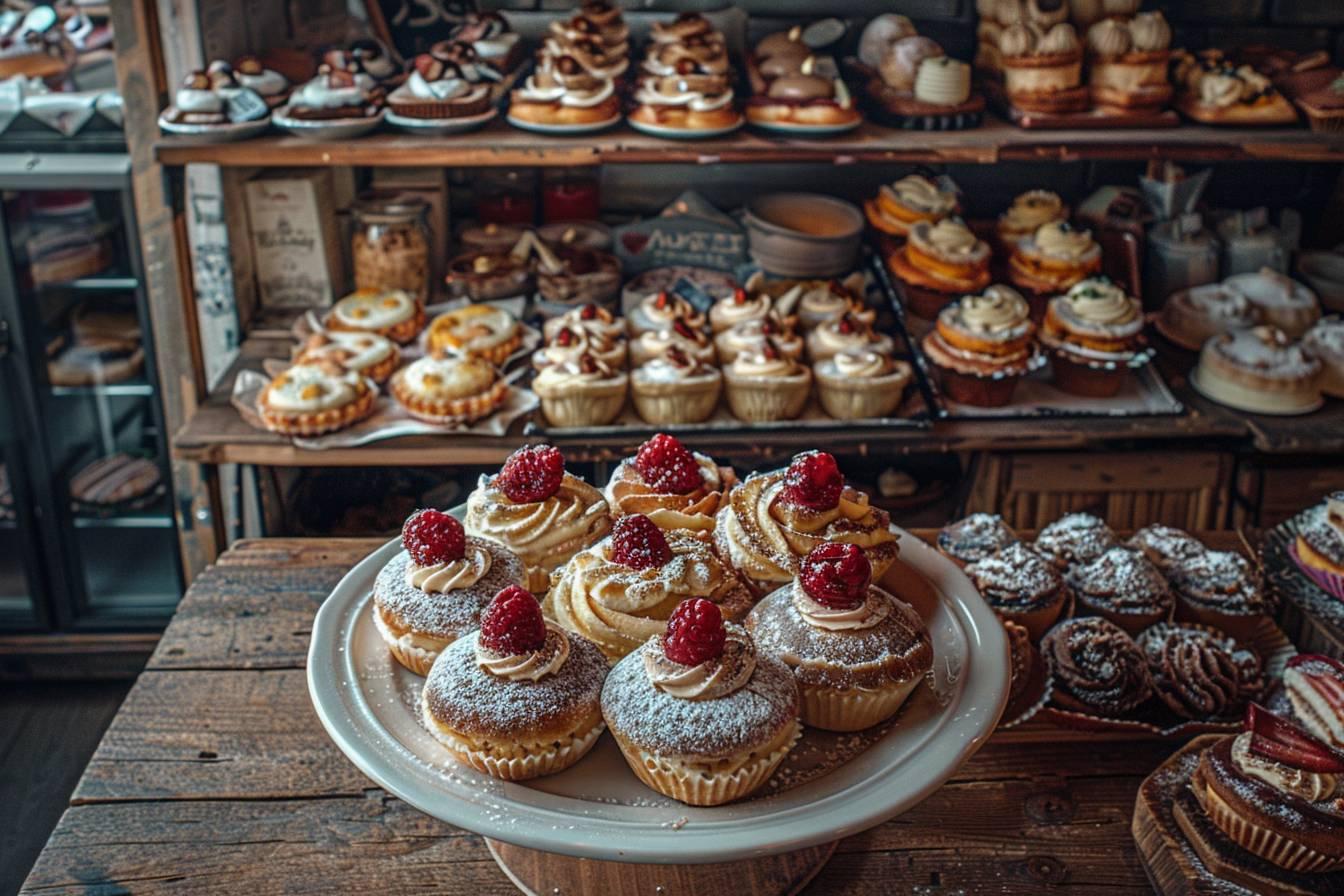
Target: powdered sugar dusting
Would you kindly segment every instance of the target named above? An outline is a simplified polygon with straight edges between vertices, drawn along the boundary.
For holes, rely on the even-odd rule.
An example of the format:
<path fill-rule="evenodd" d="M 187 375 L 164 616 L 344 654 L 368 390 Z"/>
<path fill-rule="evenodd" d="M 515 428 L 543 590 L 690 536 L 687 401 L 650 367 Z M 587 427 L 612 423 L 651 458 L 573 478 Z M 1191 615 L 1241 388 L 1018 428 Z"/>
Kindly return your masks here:
<path fill-rule="evenodd" d="M 522 561 L 503 545 L 490 539 L 467 537 L 468 544 L 482 547 L 490 553 L 491 563 L 488 572 L 470 587 L 441 594 L 424 592 L 408 584 L 406 575 L 412 561 L 405 551 L 398 553 L 379 573 L 374 584 L 374 600 L 377 605 L 410 631 L 441 638 L 456 638 L 478 626 L 481 612 L 498 592 L 509 585 L 526 585 L 527 579 Z"/>
<path fill-rule="evenodd" d="M 1058 597 L 1063 584 L 1059 572 L 1039 555 L 1022 543 L 1016 542 L 1005 547 L 997 553 L 968 566 L 965 571 L 985 600 L 998 609 L 1022 612 L 1045 606 Z"/>
<path fill-rule="evenodd" d="M 1077 564 L 1090 562 L 1118 543 L 1115 535 L 1101 519 L 1089 513 L 1071 513 L 1046 526 L 1039 534 L 1035 544 L 1037 551 L 1053 559 L 1057 567 L 1064 568 Z"/>

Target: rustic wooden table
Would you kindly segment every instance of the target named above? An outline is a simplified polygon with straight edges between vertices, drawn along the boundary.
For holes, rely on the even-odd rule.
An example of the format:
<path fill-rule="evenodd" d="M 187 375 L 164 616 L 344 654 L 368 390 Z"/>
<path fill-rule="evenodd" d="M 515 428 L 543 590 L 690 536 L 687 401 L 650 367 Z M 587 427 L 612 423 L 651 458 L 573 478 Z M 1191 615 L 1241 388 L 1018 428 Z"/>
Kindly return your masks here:
<path fill-rule="evenodd" d="M 23 894 L 96 893 L 290 894 L 294 893 L 433 892 L 487 896 L 517 892 L 495 865 L 480 837 L 431 819 L 374 786 L 332 745 L 311 708 L 304 672 L 311 623 L 317 607 L 348 568 L 377 545 L 376 541 L 257 540 L 238 543 L 195 580 L 153 656 L 94 755 L 64 815 L 22 889 Z M 1150 892 L 1129 831 L 1135 796 L 1142 778 L 1176 748 L 1170 741 L 1085 741 L 1085 736 L 1027 726 L 996 735 L 951 781 L 913 811 L 840 843 L 832 859 L 803 892 L 813 894 L 1114 893 Z"/>

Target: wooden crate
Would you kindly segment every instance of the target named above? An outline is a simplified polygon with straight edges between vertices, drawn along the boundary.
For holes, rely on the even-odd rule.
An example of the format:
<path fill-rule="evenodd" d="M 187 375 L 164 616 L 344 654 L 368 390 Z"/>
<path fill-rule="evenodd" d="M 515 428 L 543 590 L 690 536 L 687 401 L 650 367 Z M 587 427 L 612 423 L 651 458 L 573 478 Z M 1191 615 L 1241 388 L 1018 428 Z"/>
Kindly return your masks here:
<path fill-rule="evenodd" d="M 1320 502 L 1327 493 L 1344 488 L 1344 464 L 1337 458 L 1305 458 L 1296 456 L 1280 458 L 1259 456 L 1239 463 L 1236 477 L 1236 498 L 1233 511 L 1233 522 L 1237 525 L 1249 525 L 1267 528 L 1275 526 L 1305 509 Z"/>
<path fill-rule="evenodd" d="M 1019 529 L 1039 529 L 1068 512 L 1089 511 L 1103 518 L 1115 529 L 1136 529 L 1152 523 L 1163 523 L 1194 531 L 1227 528 L 1233 461 L 1231 455 L 1211 452 L 1150 451 L 1127 453 L 1103 452 L 1054 453 L 986 453 L 975 458 L 973 483 L 966 506 L 967 512 L 985 511 L 1001 513 L 1009 525 Z"/>

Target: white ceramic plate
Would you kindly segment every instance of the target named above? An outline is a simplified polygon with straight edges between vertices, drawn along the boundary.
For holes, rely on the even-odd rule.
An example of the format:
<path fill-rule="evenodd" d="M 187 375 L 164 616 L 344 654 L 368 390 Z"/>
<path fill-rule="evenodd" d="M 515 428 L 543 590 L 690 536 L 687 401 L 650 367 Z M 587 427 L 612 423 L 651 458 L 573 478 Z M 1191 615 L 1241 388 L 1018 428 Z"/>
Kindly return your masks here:
<path fill-rule="evenodd" d="M 506 116 L 507 122 L 515 127 L 535 133 L 559 136 L 572 135 L 579 135 L 598 132 L 611 127 L 622 120 L 619 114 L 607 120 L 584 124 L 550 124 L 527 121 L 510 116 Z"/>
<path fill-rule="evenodd" d="M 795 136 L 829 136 L 849 132 L 859 127 L 863 123 L 860 118 L 848 123 L 823 125 L 819 124 L 806 124 L 783 122 L 753 121 L 748 119 L 747 123 L 754 127 L 766 131 Z"/>
<path fill-rule="evenodd" d="M 1320 409 L 1325 403 L 1323 397 L 1318 397 L 1315 401 L 1297 406 L 1290 406 L 1267 404 L 1259 406 L 1232 403 L 1210 393 L 1202 383 L 1202 377 L 1199 367 L 1194 367 L 1189 378 L 1190 385 L 1200 394 L 1211 401 L 1224 406 L 1250 413 L 1269 416 L 1298 416 L 1312 413 Z"/>
<path fill-rule="evenodd" d="M 173 122 L 166 117 L 168 113 L 164 111 L 158 119 L 158 125 L 163 132 L 176 136 L 189 137 L 213 141 L 234 141 L 252 138 L 265 132 L 271 124 L 271 116 L 254 121 L 218 124 L 200 124 Z"/>
<path fill-rule="evenodd" d="M 279 128 L 293 135 L 318 140 L 340 140 L 362 136 L 376 129 L 383 121 L 385 110 L 380 110 L 373 116 L 354 118 L 315 120 L 293 118 L 288 115 L 288 105 L 274 110 L 271 121 Z"/>
<path fill-rule="evenodd" d="M 649 135 L 662 138 L 687 140 L 706 139 L 727 135 L 739 130 L 745 121 L 741 116 L 733 125 L 713 129 L 691 130 L 652 124 L 627 117 L 626 122 L 631 128 Z"/>
<path fill-rule="evenodd" d="M 474 116 L 443 119 L 422 119 L 398 115 L 389 110 L 385 113 L 385 119 L 388 124 L 406 132 L 439 135 L 450 135 L 468 132 L 480 128 L 497 116 L 497 110 L 492 107 L 485 112 Z"/>
<path fill-rule="evenodd" d="M 907 533 L 902 533 L 901 559 L 884 580 L 920 611 L 931 631 L 935 654 L 932 686 L 920 686 L 893 723 L 867 738 L 809 730 L 767 786 L 767 794 L 713 809 L 688 807 L 645 788 L 627 767 L 610 735 L 605 733 L 591 753 L 566 772 L 524 783 L 501 782 L 458 763 L 420 726 L 418 706 L 423 680 L 393 662 L 371 621 L 371 589 L 378 570 L 402 549 L 391 541 L 352 568 L 322 605 L 315 620 L 307 667 L 309 689 L 319 718 L 339 748 L 378 785 L 432 816 L 483 835 L 534 849 L 596 859 L 659 863 L 720 862 L 790 851 L 851 835 L 899 814 L 929 796 L 986 741 L 1006 706 L 1009 679 L 1008 644 L 1001 624 L 956 565 Z M 867 746 L 838 765 L 826 755 Z"/>

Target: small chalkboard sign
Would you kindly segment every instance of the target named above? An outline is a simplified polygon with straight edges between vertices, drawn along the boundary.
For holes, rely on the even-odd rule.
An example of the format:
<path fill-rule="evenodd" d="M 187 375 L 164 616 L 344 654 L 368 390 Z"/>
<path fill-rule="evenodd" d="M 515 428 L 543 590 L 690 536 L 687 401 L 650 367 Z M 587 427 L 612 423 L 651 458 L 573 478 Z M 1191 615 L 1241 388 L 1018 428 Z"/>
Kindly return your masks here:
<path fill-rule="evenodd" d="M 681 277 L 675 284 L 672 289 L 673 294 L 686 300 L 694 309 L 702 314 L 707 314 L 716 300 L 698 284 L 686 277 Z"/>
<path fill-rule="evenodd" d="M 453 29 L 462 22 L 468 13 L 476 11 L 475 0 L 367 0 L 370 23 L 378 37 L 391 45 L 403 59 L 411 59 L 427 50 L 435 43 L 449 38 Z"/>

